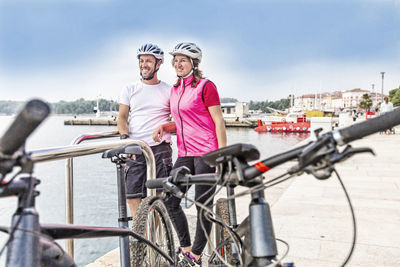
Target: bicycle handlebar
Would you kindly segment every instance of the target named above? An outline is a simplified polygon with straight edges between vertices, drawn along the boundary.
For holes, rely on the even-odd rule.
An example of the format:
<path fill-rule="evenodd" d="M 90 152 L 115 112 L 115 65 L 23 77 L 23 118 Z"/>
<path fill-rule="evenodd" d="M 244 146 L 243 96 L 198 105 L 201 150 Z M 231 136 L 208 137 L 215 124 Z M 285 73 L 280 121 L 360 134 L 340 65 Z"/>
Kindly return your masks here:
<path fill-rule="evenodd" d="M 393 111 L 363 122 L 355 124 L 346 128 L 337 131 L 333 131 L 332 134 L 339 145 L 346 144 L 355 140 L 360 139 L 371 134 L 389 129 L 399 124 L 400 124 L 400 108 L 398 108 Z"/>
<path fill-rule="evenodd" d="M 11 155 L 19 149 L 24 143 L 27 138 L 50 113 L 50 109 L 49 105 L 42 101 L 43 100 L 33 99 L 28 102 L 20 112 L 15 119 L 11 125 L 4 134 L 0 140 L 0 154 Z"/>
<path fill-rule="evenodd" d="M 338 130 L 326 133 L 317 140 L 309 143 L 309 144 L 301 146 L 280 154 L 278 154 L 243 168 L 243 176 L 245 180 L 250 180 L 256 177 L 272 168 L 288 161 L 296 158 L 307 149 L 311 147 L 315 147 L 324 146 L 328 140 L 334 140 L 338 145 L 343 145 L 377 132 L 388 129 L 400 124 L 400 107 L 398 109 L 375 118 Z M 199 183 L 210 184 L 215 184 L 218 180 L 216 174 L 202 174 L 200 175 L 188 175 L 181 177 L 174 178 L 171 176 L 167 178 L 159 178 L 146 181 L 146 186 L 153 189 L 158 188 L 168 187 L 167 181 L 177 185 L 186 184 L 195 184 Z M 316 153 L 317 149 L 314 151 L 309 152 L 311 153 Z M 231 177 L 235 177 L 234 172 Z"/>

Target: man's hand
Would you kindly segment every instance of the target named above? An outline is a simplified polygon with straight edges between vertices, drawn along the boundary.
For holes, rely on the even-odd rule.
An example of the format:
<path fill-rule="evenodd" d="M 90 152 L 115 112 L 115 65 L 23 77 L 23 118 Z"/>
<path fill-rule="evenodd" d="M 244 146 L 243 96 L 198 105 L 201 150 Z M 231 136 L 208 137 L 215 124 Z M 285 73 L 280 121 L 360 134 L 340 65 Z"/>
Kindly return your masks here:
<path fill-rule="evenodd" d="M 161 142 L 162 140 L 164 129 L 163 130 L 163 125 L 161 125 L 156 128 L 156 129 L 153 133 L 152 137 L 155 142 Z"/>

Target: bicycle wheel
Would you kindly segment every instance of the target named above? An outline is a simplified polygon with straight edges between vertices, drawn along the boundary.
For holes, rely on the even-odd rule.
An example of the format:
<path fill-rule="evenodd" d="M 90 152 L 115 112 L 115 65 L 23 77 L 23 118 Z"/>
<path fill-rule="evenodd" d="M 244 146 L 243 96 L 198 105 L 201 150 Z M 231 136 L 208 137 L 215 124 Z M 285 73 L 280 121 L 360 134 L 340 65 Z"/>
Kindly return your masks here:
<path fill-rule="evenodd" d="M 75 267 L 77 266 L 72 258 L 58 245 L 55 242 L 41 237 L 40 239 L 41 255 L 41 266 L 46 267 Z"/>
<path fill-rule="evenodd" d="M 229 226 L 230 225 L 229 218 L 229 213 L 228 202 L 223 198 L 217 200 L 216 205 L 216 212 L 217 218 L 221 218 L 224 223 Z M 218 224 L 215 224 L 215 230 L 216 246 L 229 237 L 229 234 L 227 229 Z M 227 263 L 232 264 L 232 261 L 231 244 L 229 243 L 217 249 L 220 255 Z M 215 257 L 216 262 L 221 260 L 217 257 Z"/>
<path fill-rule="evenodd" d="M 161 200 L 156 197 L 148 197 L 143 199 L 136 213 L 133 223 L 132 229 L 134 232 L 143 236 L 152 242 L 167 254 L 173 259 L 175 252 L 172 227 L 166 208 L 162 200 Z M 131 241 L 130 244 L 130 248 L 131 266 L 137 267 L 140 266 L 170 266 L 169 262 L 152 248 L 143 243 L 135 241 Z"/>

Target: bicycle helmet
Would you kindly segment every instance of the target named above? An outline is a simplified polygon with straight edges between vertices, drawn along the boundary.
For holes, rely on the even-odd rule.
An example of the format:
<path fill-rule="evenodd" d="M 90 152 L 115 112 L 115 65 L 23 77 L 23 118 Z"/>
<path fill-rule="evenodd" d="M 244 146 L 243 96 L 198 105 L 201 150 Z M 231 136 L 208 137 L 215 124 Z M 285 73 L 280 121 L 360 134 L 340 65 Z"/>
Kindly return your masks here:
<path fill-rule="evenodd" d="M 156 45 L 149 43 L 143 45 L 138 49 L 137 54 L 137 58 L 139 59 L 141 55 L 153 55 L 156 59 L 161 60 L 161 63 L 163 63 L 164 59 L 164 53 L 161 48 L 160 48 Z"/>
<path fill-rule="evenodd" d="M 188 42 L 182 42 L 175 46 L 172 52 L 169 53 L 174 56 L 178 54 L 181 54 L 187 56 L 192 59 L 198 59 L 200 64 L 202 57 L 202 52 L 201 50 L 196 44 Z"/>

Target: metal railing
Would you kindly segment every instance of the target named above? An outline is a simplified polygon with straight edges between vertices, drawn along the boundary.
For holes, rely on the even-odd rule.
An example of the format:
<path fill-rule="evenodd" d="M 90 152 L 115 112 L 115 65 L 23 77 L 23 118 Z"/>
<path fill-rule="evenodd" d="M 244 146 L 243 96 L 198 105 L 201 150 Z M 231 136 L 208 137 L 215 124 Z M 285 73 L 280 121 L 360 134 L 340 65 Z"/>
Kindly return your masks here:
<path fill-rule="evenodd" d="M 155 179 L 156 177 L 155 159 L 151 149 L 145 142 L 138 140 L 128 139 L 108 141 L 98 142 L 94 142 L 86 144 L 79 144 L 82 142 L 88 140 L 109 138 L 118 136 L 118 131 L 108 132 L 83 134 L 75 138 L 71 144 L 67 146 L 55 147 L 29 151 L 29 152 L 34 163 L 41 162 L 58 160 L 62 159 L 66 159 L 65 168 L 65 188 L 66 200 L 65 204 L 66 214 L 66 224 L 74 224 L 73 193 L 73 158 L 88 155 L 99 153 L 121 146 L 131 144 L 139 145 L 146 159 L 147 165 L 147 179 Z M 66 240 L 66 251 L 74 258 L 74 244 L 72 239 Z M 150 195 L 155 196 L 156 194 L 155 189 L 148 190 Z"/>

